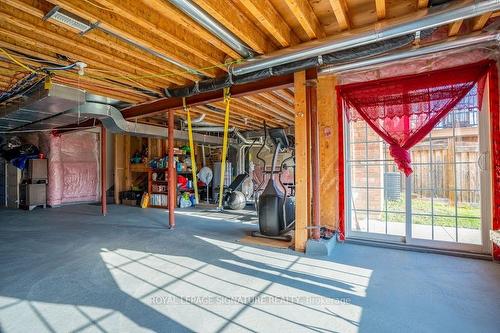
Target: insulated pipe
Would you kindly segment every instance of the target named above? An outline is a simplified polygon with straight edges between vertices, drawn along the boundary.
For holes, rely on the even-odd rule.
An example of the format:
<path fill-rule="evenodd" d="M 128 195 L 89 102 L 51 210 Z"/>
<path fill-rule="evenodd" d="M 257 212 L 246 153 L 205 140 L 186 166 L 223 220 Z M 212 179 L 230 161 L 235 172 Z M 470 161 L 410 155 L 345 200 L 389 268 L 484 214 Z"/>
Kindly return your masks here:
<path fill-rule="evenodd" d="M 462 37 L 463 38 L 451 38 L 444 42 L 434 44 L 426 46 L 412 48 L 412 49 L 395 52 L 387 55 L 359 61 L 340 65 L 327 66 L 320 69 L 318 74 L 325 75 L 349 71 L 366 69 L 372 66 L 388 62 L 403 60 L 409 58 L 441 52 L 455 49 L 462 48 L 484 43 L 500 43 L 500 33 L 495 33 L 493 34 L 486 34 Z"/>
<path fill-rule="evenodd" d="M 175 217 L 174 212 L 176 203 L 177 193 L 177 182 L 175 174 L 174 147 L 174 111 L 168 111 L 168 129 L 167 127 L 168 137 L 168 201 L 169 223 L 169 229 L 175 229 Z"/>
<path fill-rule="evenodd" d="M 481 1 L 461 0 L 427 9 L 424 15 L 418 15 L 421 11 L 388 21 L 387 24 L 380 24 L 374 29 L 363 28 L 350 31 L 339 37 L 335 36 L 316 41 L 301 44 L 296 47 L 290 47 L 273 55 L 261 56 L 244 64 L 234 65 L 231 74 L 238 76 L 294 62 L 321 56 L 326 54 L 374 43 L 444 25 L 460 19 L 466 19 L 490 12 L 500 10 L 500 0 L 487 0 Z"/>
<path fill-rule="evenodd" d="M 168 0 L 172 4 L 210 32 L 230 47 L 236 52 L 244 58 L 248 58 L 253 56 L 253 53 L 249 47 L 235 35 L 215 20 L 201 8 L 190 0 Z"/>
<path fill-rule="evenodd" d="M 107 212 L 106 189 L 106 177 L 107 173 L 106 158 L 106 130 L 105 126 L 102 126 L 101 129 L 101 212 L 103 216 L 106 216 Z"/>

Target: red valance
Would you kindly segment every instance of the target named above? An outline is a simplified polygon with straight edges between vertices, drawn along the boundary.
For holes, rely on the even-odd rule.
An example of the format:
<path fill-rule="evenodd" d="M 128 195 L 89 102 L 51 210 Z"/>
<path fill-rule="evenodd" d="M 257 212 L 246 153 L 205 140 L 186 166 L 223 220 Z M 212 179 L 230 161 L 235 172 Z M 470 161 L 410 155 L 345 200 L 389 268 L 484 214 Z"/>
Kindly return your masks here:
<path fill-rule="evenodd" d="M 348 121 L 365 120 L 371 128 L 385 140 L 390 146 L 389 150 L 400 170 L 408 176 L 412 173 L 410 155 L 408 150 L 423 139 L 443 117 L 447 115 L 465 96 L 476 84 L 478 91 L 478 105 L 481 105 L 486 75 L 494 62 L 488 60 L 477 63 L 424 73 L 345 85 L 336 87 L 344 102 L 344 107 Z"/>

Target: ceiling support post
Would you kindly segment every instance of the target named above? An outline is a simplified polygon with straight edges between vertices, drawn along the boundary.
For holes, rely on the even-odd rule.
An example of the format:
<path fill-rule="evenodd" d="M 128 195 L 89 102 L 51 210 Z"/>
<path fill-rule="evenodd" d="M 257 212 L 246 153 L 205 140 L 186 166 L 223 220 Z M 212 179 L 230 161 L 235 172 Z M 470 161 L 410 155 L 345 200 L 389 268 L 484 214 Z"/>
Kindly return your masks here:
<path fill-rule="evenodd" d="M 170 110 L 168 113 L 168 126 L 167 130 L 168 146 L 168 201 L 169 223 L 169 229 L 175 229 L 175 217 L 174 213 L 175 209 L 177 194 L 176 192 L 177 188 L 177 182 L 175 174 L 174 147 L 174 111 Z"/>

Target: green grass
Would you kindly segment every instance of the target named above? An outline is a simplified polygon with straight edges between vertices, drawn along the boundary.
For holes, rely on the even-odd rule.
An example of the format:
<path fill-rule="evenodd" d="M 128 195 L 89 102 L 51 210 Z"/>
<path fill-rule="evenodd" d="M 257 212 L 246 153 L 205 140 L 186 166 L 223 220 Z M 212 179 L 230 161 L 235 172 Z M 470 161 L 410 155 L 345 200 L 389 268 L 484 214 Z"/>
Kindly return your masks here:
<path fill-rule="evenodd" d="M 459 203 L 456 212 L 454 206 L 450 205 L 447 200 L 439 201 L 434 199 L 434 215 L 451 215 L 449 216 L 434 216 L 434 225 L 438 226 L 455 227 L 456 220 L 454 216 L 458 215 L 458 227 L 475 229 L 479 229 L 481 224 L 480 217 L 480 206 L 466 203 Z M 391 211 L 405 212 L 405 204 L 403 200 L 399 200 L 397 201 L 387 201 L 387 219 L 391 222 L 405 222 L 405 218 L 404 214 L 399 214 L 391 213 Z M 413 199 L 412 201 L 412 212 L 430 214 L 431 212 L 431 199 Z M 430 225 L 432 224 L 432 217 L 427 216 L 413 215 L 413 223 L 417 224 Z"/>

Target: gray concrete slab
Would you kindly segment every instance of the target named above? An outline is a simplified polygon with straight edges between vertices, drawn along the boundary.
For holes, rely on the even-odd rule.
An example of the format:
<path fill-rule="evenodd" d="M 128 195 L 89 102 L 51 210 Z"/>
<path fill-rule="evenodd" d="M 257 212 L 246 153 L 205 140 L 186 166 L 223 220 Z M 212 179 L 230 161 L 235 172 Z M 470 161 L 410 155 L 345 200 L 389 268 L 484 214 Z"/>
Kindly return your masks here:
<path fill-rule="evenodd" d="M 109 216 L 99 217 L 99 208 L 90 204 L 27 212 L 19 210 L 0 210 L 0 332 L 244 332 L 498 332 L 500 325 L 499 264 L 485 261 L 348 244 L 338 244 L 330 257 L 312 258 L 291 251 L 239 244 L 238 240 L 251 230 L 257 230 L 254 216 L 248 212 L 225 214 L 207 211 L 184 210 L 177 213 L 177 227 L 175 231 L 166 230 L 168 216 L 164 210 L 144 209 L 122 206 L 109 206 Z"/>

